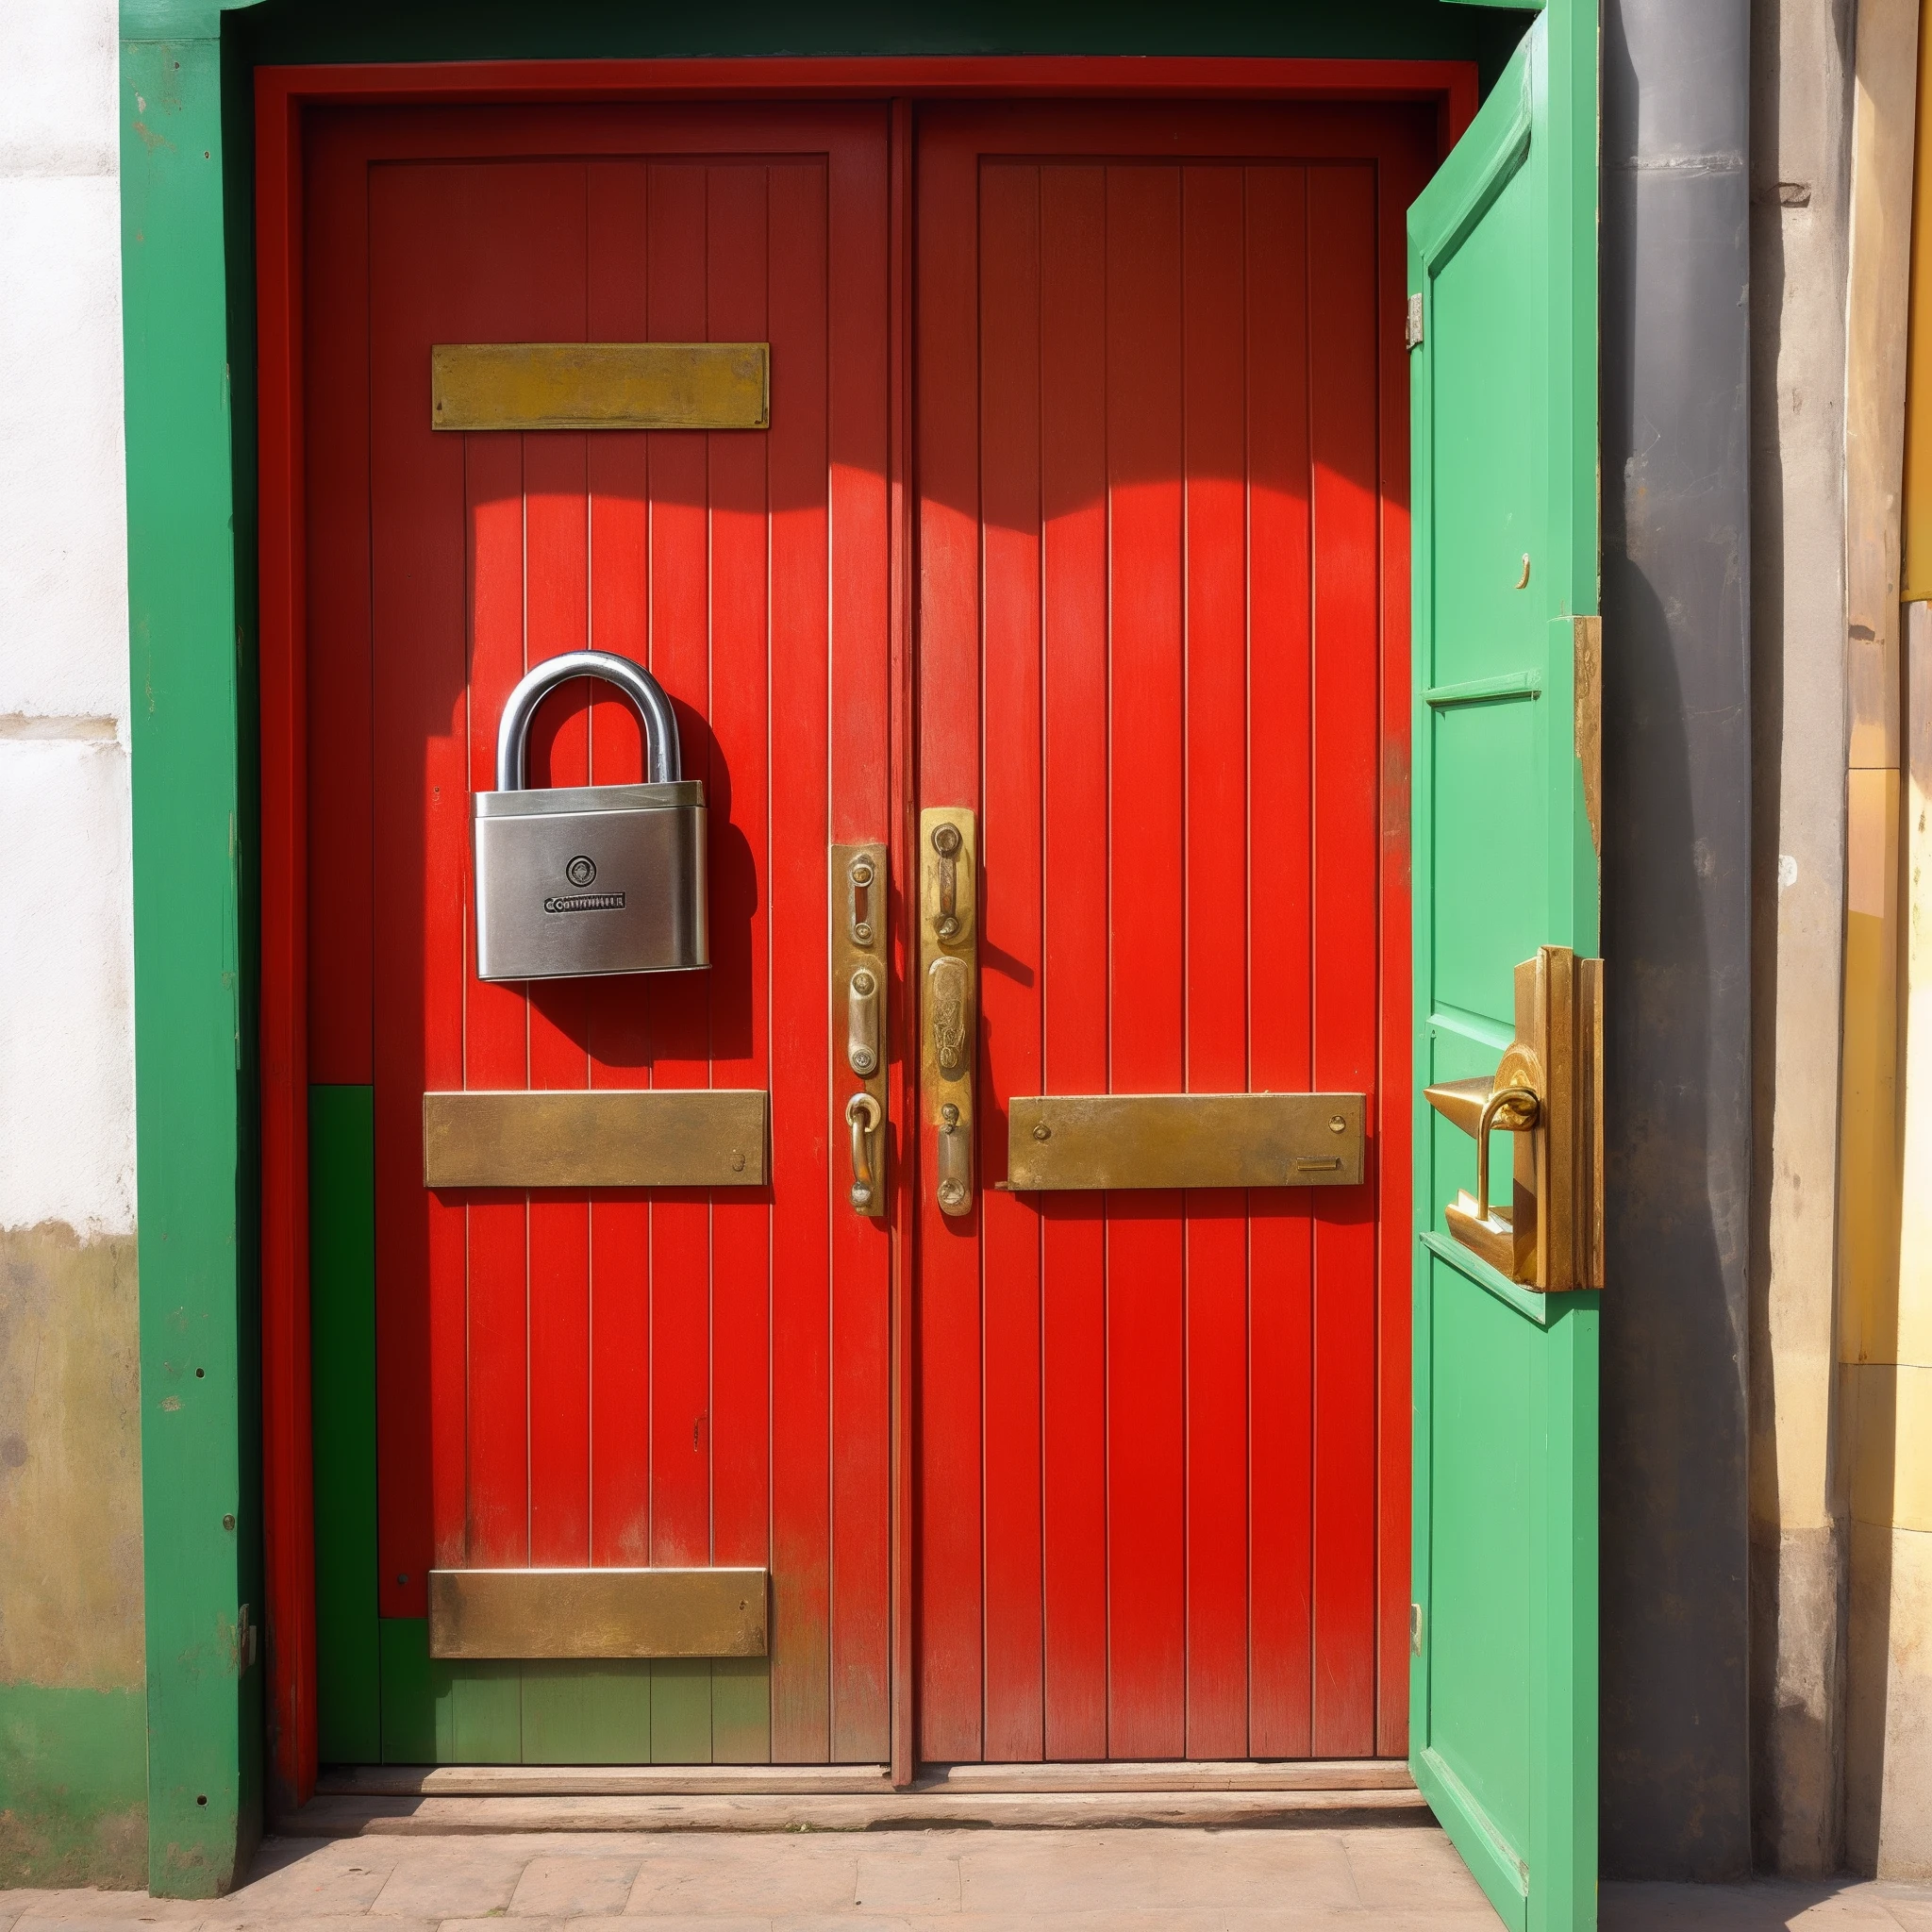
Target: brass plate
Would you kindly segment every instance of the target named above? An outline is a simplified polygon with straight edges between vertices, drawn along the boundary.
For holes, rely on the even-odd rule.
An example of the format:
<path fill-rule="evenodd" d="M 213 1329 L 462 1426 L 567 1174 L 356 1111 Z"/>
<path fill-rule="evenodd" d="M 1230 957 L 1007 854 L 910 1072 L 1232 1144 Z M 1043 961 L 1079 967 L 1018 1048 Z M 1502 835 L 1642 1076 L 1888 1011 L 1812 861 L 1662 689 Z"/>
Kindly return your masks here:
<path fill-rule="evenodd" d="M 762 429 L 769 426 L 769 344 L 763 343 L 617 342 L 613 343 L 521 343 L 437 345 L 432 348 L 432 427 L 439 430 Z"/>
<path fill-rule="evenodd" d="M 920 1091 L 931 1158 L 930 1177 L 936 1202 L 943 1214 L 958 1219 L 972 1213 L 976 1183 L 974 1155 L 976 1134 L 974 1075 L 977 1055 L 976 824 L 971 808 L 943 807 L 922 809 L 919 824 Z"/>
<path fill-rule="evenodd" d="M 852 1170 L 847 1200 L 853 1211 L 874 1220 L 888 1215 L 891 1137 L 888 1117 L 888 1071 L 891 1059 L 889 936 L 890 932 L 889 852 L 884 842 L 831 846 L 830 891 L 832 1029 L 835 1062 L 833 1145 L 848 1148 Z M 859 1092 L 870 1095 L 877 1110 L 877 1125 L 863 1137 L 868 1170 L 862 1191 L 858 1164 L 860 1148 L 848 1109 Z M 871 1038 L 863 1040 L 855 1020 L 854 975 L 869 973 L 875 988 L 871 1004 Z M 870 1050 L 870 1071 L 862 1072 L 853 1056 Z"/>
<path fill-rule="evenodd" d="M 443 1658 L 603 1658 L 759 1657 L 767 1653 L 768 1574 L 759 1568 L 431 1570 L 428 1595 L 430 1656 Z"/>
<path fill-rule="evenodd" d="M 762 1186 L 768 1180 L 768 1095 L 762 1091 L 708 1090 L 433 1092 L 424 1095 L 424 1184 L 430 1188 L 610 1188 Z"/>
<path fill-rule="evenodd" d="M 1358 1093 L 1202 1094 L 1015 1097 L 1009 1107 L 1008 1187 L 1016 1191 L 1353 1186 L 1363 1178 L 1364 1096 Z"/>
<path fill-rule="evenodd" d="M 1593 850 L 1601 855 L 1602 728 L 1602 619 L 1598 616 L 1573 617 L 1574 749 L 1581 769 L 1586 811 Z"/>

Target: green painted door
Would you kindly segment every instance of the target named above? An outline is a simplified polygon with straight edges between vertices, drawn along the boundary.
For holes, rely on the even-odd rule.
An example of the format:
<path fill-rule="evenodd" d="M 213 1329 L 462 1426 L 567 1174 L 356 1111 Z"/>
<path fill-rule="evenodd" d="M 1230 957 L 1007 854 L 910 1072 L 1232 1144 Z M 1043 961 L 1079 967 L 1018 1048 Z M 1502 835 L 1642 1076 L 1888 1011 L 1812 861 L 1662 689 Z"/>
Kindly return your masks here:
<path fill-rule="evenodd" d="M 1408 219 L 1411 308 L 1414 484 L 1414 825 L 1418 1085 L 1491 1074 L 1513 1034 L 1513 969 L 1546 944 L 1597 952 L 1597 869 L 1577 749 L 1575 650 L 1593 649 L 1598 590 L 1596 370 L 1597 21 L 1595 0 L 1553 0 Z M 1543 1294 L 1507 1280 L 1448 1236 L 1442 1205 L 1475 1184 L 1475 1141 L 1426 1108 L 1418 1092 L 1411 1766 L 1421 1788 L 1508 1926 L 1562 1929 L 1596 1924 L 1598 1293 Z M 1507 1175 L 1509 1136 L 1501 1135 L 1495 1162 Z"/>

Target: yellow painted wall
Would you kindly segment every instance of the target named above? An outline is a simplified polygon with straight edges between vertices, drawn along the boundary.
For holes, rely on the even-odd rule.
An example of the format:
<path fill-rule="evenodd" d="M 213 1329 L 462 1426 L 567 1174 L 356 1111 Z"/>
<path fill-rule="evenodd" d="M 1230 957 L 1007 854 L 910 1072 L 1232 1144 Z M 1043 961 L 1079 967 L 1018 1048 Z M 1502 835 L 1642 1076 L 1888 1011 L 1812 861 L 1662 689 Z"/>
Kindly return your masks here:
<path fill-rule="evenodd" d="M 1847 1852 L 1854 1866 L 1892 1877 L 1932 1877 L 1932 0 L 1922 0 L 1918 42 L 1911 267 L 1899 534 L 1901 625 L 1847 613 L 1851 685 L 1840 1189 L 1839 1452 L 1851 1521 L 1845 1777 Z M 1867 377 L 1856 347 L 1847 366 L 1848 393 Z"/>

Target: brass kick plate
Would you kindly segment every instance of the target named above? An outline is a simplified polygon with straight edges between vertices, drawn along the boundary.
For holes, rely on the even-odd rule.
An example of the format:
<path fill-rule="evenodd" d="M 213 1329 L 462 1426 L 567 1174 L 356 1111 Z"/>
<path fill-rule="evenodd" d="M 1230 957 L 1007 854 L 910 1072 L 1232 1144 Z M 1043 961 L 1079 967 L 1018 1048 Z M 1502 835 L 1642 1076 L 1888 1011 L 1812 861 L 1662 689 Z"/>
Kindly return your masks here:
<path fill-rule="evenodd" d="M 763 343 L 615 342 L 611 343 L 513 343 L 435 345 L 431 354 L 432 427 L 439 430 L 761 430 L 769 426 L 769 344 Z"/>
<path fill-rule="evenodd" d="M 441 1658 L 602 1658 L 758 1657 L 767 1653 L 768 1573 L 760 1569 L 606 1569 L 431 1570 L 428 1594 L 429 1655 Z"/>
<path fill-rule="evenodd" d="M 1364 1175 L 1364 1096 L 1360 1094 L 1202 1094 L 1016 1097 L 1009 1104 L 1008 1188 L 1016 1191 L 1239 1188 L 1357 1185 Z"/>
<path fill-rule="evenodd" d="M 424 1184 L 430 1188 L 622 1188 L 762 1186 L 768 1181 L 768 1096 L 764 1091 L 735 1090 L 436 1091 L 424 1096 Z"/>

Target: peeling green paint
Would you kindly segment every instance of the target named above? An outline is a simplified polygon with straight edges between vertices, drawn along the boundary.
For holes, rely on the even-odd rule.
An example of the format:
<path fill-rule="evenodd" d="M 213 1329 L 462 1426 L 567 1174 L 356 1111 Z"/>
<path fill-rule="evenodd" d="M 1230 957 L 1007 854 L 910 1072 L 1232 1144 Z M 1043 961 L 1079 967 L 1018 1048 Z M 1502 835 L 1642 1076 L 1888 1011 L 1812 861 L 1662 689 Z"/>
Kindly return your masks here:
<path fill-rule="evenodd" d="M 0 1888 L 89 1885 L 135 1890 L 144 1883 L 147 1871 L 145 1699 L 140 1688 L 105 1690 L 0 1683 Z"/>

